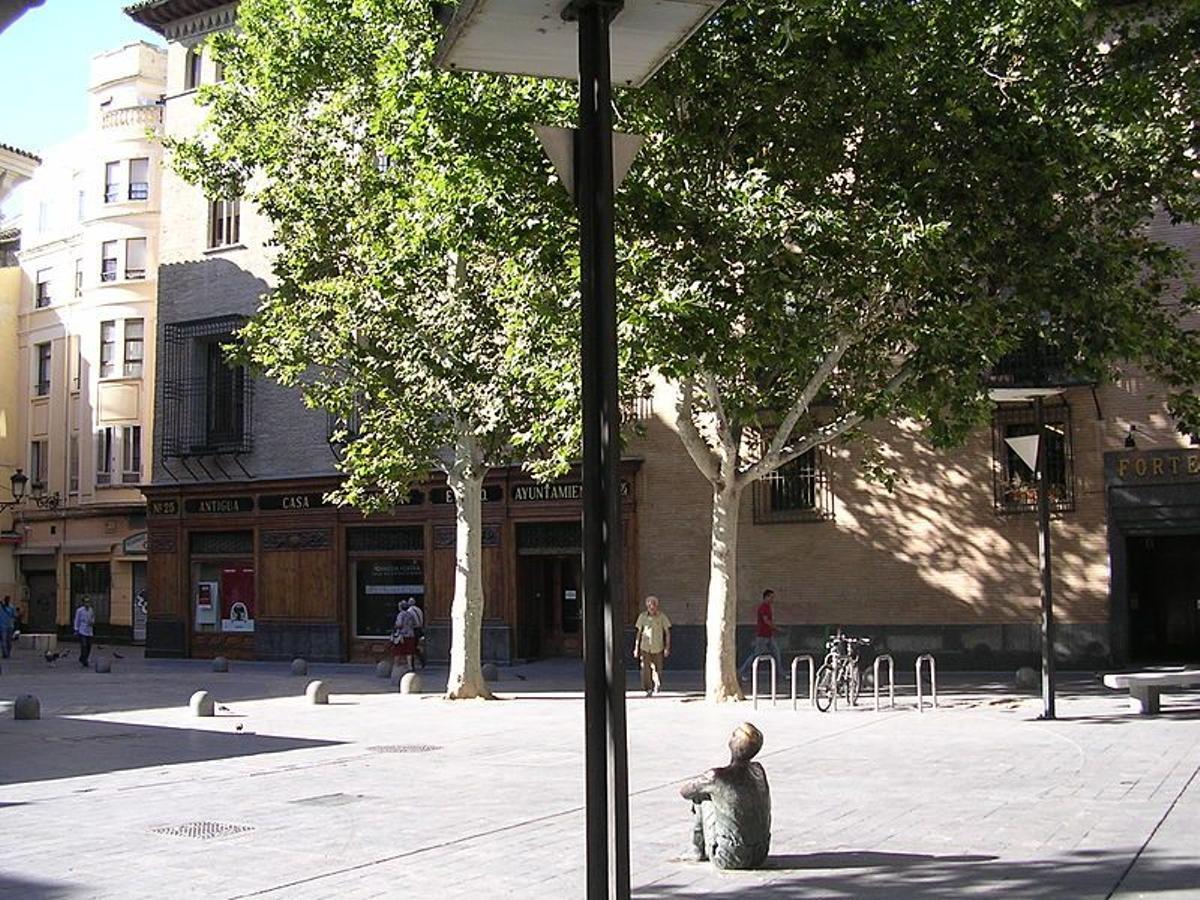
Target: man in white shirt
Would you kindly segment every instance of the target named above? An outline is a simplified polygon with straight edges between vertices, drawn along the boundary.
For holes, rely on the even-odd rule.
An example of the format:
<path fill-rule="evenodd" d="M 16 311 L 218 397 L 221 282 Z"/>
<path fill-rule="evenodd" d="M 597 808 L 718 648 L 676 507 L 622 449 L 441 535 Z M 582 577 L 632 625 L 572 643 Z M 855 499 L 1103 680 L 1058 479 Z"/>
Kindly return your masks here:
<path fill-rule="evenodd" d="M 73 627 L 80 644 L 80 654 L 79 661 L 82 667 L 87 667 L 94 634 L 94 621 L 95 615 L 88 597 L 84 596 L 75 614 Z"/>

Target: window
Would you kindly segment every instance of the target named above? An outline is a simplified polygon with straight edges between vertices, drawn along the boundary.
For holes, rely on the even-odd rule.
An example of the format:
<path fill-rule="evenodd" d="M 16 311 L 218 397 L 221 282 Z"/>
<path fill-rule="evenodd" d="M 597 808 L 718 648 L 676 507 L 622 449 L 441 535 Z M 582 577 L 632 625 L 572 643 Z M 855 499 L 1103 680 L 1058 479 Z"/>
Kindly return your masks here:
<path fill-rule="evenodd" d="M 47 232 L 51 229 L 51 207 L 49 203 L 45 201 L 40 201 L 38 211 L 38 231 L 43 234 Z"/>
<path fill-rule="evenodd" d="M 202 61 L 202 56 L 200 48 L 188 48 L 185 59 L 185 76 L 184 83 L 185 89 L 190 90 L 199 87 L 201 83 Z"/>
<path fill-rule="evenodd" d="M 48 463 L 48 442 L 44 440 L 37 440 L 30 443 L 30 473 L 31 487 L 40 490 L 44 489 L 47 481 Z"/>
<path fill-rule="evenodd" d="M 85 192 L 81 190 L 77 190 L 77 205 L 76 209 L 77 217 L 77 221 L 82 222 L 85 216 L 86 200 Z"/>
<path fill-rule="evenodd" d="M 100 428 L 96 433 L 96 485 L 111 485 L 112 477 L 113 441 L 113 427 Z"/>
<path fill-rule="evenodd" d="M 106 162 L 105 171 L 105 179 L 104 202 L 111 203 L 119 201 L 121 193 L 119 180 L 120 162 L 117 161 Z"/>
<path fill-rule="evenodd" d="M 240 242 L 240 199 L 227 200 L 219 199 L 210 201 L 209 208 L 209 218 L 208 245 L 209 249 L 234 245 Z"/>
<path fill-rule="evenodd" d="M 73 335 L 70 339 L 70 344 L 73 345 L 73 357 L 72 390 L 79 391 L 80 387 L 83 364 L 82 351 L 82 342 L 79 335 Z"/>
<path fill-rule="evenodd" d="M 1002 513 L 1036 512 L 1038 504 L 1037 481 L 1034 469 L 1026 461 L 1009 440 L 1037 435 L 1035 408 L 1030 404 L 997 407 L 993 421 L 993 465 L 995 510 Z M 1070 409 L 1064 402 L 1043 407 L 1047 434 L 1047 484 L 1051 509 L 1060 512 L 1074 510 L 1074 504 Z M 1036 455 L 1036 445 L 1028 441 L 1027 450 Z"/>
<path fill-rule="evenodd" d="M 51 374 L 52 346 L 49 342 L 36 344 L 36 362 L 37 366 L 35 391 L 37 396 L 44 396 L 49 395 Z"/>
<path fill-rule="evenodd" d="M 156 439 L 161 436 L 161 454 L 168 459 L 220 454 L 249 453 L 252 449 L 252 414 L 253 380 L 242 367 L 227 363 L 225 350 L 245 321 L 242 316 L 222 316 L 179 323 L 164 323 L 158 347 L 163 375 L 160 381 L 163 399 L 155 426 Z"/>
<path fill-rule="evenodd" d="M 754 521 L 761 524 L 777 522 L 821 521 L 833 518 L 832 494 L 826 469 L 824 451 L 814 448 L 756 482 L 753 491 Z"/>
<path fill-rule="evenodd" d="M 69 493 L 76 496 L 79 492 L 80 467 L 79 448 L 79 438 L 77 434 L 73 434 L 70 438 L 69 445 Z"/>
<path fill-rule="evenodd" d="M 225 347 L 223 343 L 213 342 L 206 346 L 207 359 L 205 389 L 205 429 L 208 447 L 234 446 L 241 441 L 244 427 L 244 388 L 245 372 L 241 366 L 231 365 L 225 358 Z"/>
<path fill-rule="evenodd" d="M 78 258 L 75 262 L 74 287 L 74 296 L 77 298 L 82 296 L 83 282 L 83 260 Z"/>
<path fill-rule="evenodd" d="M 130 280 L 141 280 L 146 278 L 146 264 L 147 238 L 131 238 L 126 241 L 125 279 Z"/>
<path fill-rule="evenodd" d="M 116 280 L 117 276 L 117 265 L 118 241 L 107 241 L 102 243 L 102 259 L 101 282 L 111 282 Z"/>
<path fill-rule="evenodd" d="M 109 320 L 101 323 L 100 336 L 100 364 L 99 377 L 104 378 L 114 376 L 115 331 L 115 321 Z"/>
<path fill-rule="evenodd" d="M 141 377 L 143 373 L 144 345 L 144 319 L 126 319 L 124 325 L 124 360 L 123 373 L 125 377 Z"/>
<path fill-rule="evenodd" d="M 43 308 L 48 306 L 52 303 L 50 282 L 52 269 L 39 269 L 36 274 L 36 291 L 35 304 L 36 308 Z"/>
<path fill-rule="evenodd" d="M 140 484 L 142 467 L 141 456 L 141 425 L 135 425 L 122 427 L 122 484 Z"/>
<path fill-rule="evenodd" d="M 149 158 L 136 158 L 129 161 L 129 183 L 128 196 L 130 200 L 147 200 L 149 195 Z"/>
<path fill-rule="evenodd" d="M 214 64 L 214 81 L 218 83 L 225 81 L 225 63 L 217 59 Z"/>

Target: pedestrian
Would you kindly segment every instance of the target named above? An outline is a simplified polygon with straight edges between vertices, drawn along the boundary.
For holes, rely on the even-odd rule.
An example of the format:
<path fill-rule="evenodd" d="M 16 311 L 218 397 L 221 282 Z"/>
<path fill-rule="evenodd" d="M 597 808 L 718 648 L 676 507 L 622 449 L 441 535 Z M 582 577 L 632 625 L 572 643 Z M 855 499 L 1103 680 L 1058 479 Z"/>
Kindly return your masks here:
<path fill-rule="evenodd" d="M 757 608 L 754 645 L 751 652 L 738 670 L 743 678 L 748 676 L 756 658 L 762 655 L 770 655 L 775 661 L 777 667 L 781 666 L 781 654 L 775 638 L 778 630 L 774 623 L 773 610 L 774 591 L 766 588 L 762 595 L 762 601 Z"/>
<path fill-rule="evenodd" d="M 415 657 L 421 669 L 425 669 L 426 663 L 424 636 L 424 614 L 422 609 L 415 599 L 409 598 L 407 602 L 409 612 L 413 619 L 413 627 L 415 639 Z"/>
<path fill-rule="evenodd" d="M 80 654 L 79 661 L 82 667 L 87 667 L 94 634 L 94 623 L 95 615 L 89 598 L 85 595 L 76 611 L 74 619 L 74 630 L 78 638 L 80 646 Z"/>
<path fill-rule="evenodd" d="M 0 650 L 3 658 L 9 658 L 14 634 L 17 628 L 17 620 L 18 616 L 16 608 L 12 605 L 10 596 L 5 595 L 0 603 Z"/>
<path fill-rule="evenodd" d="M 648 697 L 661 691 L 663 663 L 670 654 L 671 646 L 671 622 L 665 613 L 661 612 L 658 597 L 651 595 L 645 599 L 645 611 L 639 614 L 635 624 L 636 633 L 633 649 L 634 658 L 640 661 L 641 683 L 642 687 Z"/>
<path fill-rule="evenodd" d="M 413 671 L 413 659 L 416 642 L 414 628 L 415 619 L 407 607 L 405 599 L 398 602 L 398 609 L 391 638 L 395 663 L 399 665 L 402 658 L 408 671 Z"/>

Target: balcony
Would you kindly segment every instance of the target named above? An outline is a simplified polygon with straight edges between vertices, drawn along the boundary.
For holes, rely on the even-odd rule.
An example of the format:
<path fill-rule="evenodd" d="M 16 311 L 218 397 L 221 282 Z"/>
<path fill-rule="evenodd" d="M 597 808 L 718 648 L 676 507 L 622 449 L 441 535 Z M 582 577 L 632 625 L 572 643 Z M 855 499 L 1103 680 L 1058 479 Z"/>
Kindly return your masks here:
<path fill-rule="evenodd" d="M 993 369 L 984 376 L 985 385 L 992 390 L 1016 390 L 1026 388 L 1061 388 L 1092 385 L 1096 379 L 1079 370 L 1071 359 L 1059 348 L 1035 340 L 1029 342 L 1019 350 L 999 360 Z"/>
<path fill-rule="evenodd" d="M 105 111 L 102 117 L 101 125 L 104 130 L 121 128 L 150 129 L 158 130 L 162 123 L 162 107 L 157 105 L 139 105 Z"/>

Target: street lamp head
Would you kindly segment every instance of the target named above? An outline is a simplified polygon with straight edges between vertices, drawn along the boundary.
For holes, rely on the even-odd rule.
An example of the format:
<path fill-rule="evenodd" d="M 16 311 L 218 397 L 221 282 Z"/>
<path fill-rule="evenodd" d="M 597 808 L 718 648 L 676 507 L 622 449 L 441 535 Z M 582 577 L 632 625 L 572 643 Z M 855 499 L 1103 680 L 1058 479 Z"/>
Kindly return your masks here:
<path fill-rule="evenodd" d="M 28 477 L 24 475 L 22 470 L 19 467 L 10 478 L 11 492 L 14 500 L 20 501 L 24 495 Z"/>
<path fill-rule="evenodd" d="M 628 87 L 641 87 L 720 7 L 725 0 L 461 0 L 445 25 L 444 12 L 435 10 L 435 17 L 447 27 L 436 56 L 437 65 L 449 69 L 579 80 L 577 30 L 570 18 L 581 4 L 598 3 L 614 11 L 611 26 L 611 82 Z"/>
<path fill-rule="evenodd" d="M 1137 431 L 1137 425 L 1130 425 L 1129 430 L 1124 440 L 1124 446 L 1128 449 L 1136 449 L 1137 445 L 1135 436 Z"/>

